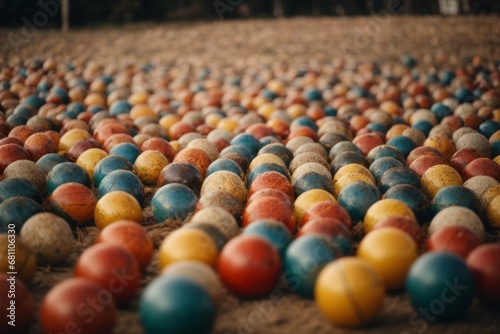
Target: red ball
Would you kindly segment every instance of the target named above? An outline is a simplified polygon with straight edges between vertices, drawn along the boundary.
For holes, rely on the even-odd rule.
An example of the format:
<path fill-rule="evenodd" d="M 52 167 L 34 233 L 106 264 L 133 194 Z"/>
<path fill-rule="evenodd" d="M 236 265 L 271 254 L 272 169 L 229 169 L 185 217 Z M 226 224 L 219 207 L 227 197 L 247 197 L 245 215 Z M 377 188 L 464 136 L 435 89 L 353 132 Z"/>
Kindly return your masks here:
<path fill-rule="evenodd" d="M 13 162 L 19 160 L 32 160 L 29 154 L 23 147 L 16 144 L 6 144 L 1 146 L 0 147 L 0 173 L 3 173 L 7 166 Z"/>
<path fill-rule="evenodd" d="M 250 197 L 257 192 L 264 189 L 276 189 L 281 191 L 287 195 L 289 199 L 293 204 L 294 200 L 294 191 L 291 183 L 289 179 L 285 176 L 278 172 L 274 171 L 269 171 L 261 174 L 256 177 L 250 185 L 248 193 L 248 197 Z"/>
<path fill-rule="evenodd" d="M 245 209 L 242 218 L 242 226 L 245 227 L 258 220 L 265 219 L 274 219 L 283 223 L 293 235 L 296 231 L 296 223 L 293 216 L 293 209 L 285 202 L 277 198 L 268 196 L 269 197 L 263 197 L 252 201 Z"/>
<path fill-rule="evenodd" d="M 436 149 L 432 147 L 426 146 L 420 146 L 411 151 L 409 155 L 407 156 L 406 161 L 407 166 L 410 166 L 412 162 L 413 162 L 418 158 L 422 156 L 436 156 L 440 157 L 444 159 L 443 155 Z"/>
<path fill-rule="evenodd" d="M 317 218 L 334 218 L 339 220 L 344 223 L 346 227 L 350 230 L 352 230 L 353 223 L 351 218 L 348 212 L 339 204 L 335 202 L 327 201 L 322 201 L 315 204 L 308 209 L 304 215 L 300 224 L 301 228 L 302 227 L 309 223 L 312 219 Z"/>
<path fill-rule="evenodd" d="M 430 168 L 437 165 L 448 165 L 448 164 L 445 159 L 439 156 L 429 155 L 425 155 L 420 157 L 415 160 L 410 164 L 409 168 L 416 172 L 420 177 Z"/>
<path fill-rule="evenodd" d="M 465 166 L 463 170 L 462 176 L 464 181 L 469 179 L 475 176 L 483 175 L 485 176 L 489 176 L 500 182 L 500 165 L 488 158 L 480 158 L 472 161 Z"/>
<path fill-rule="evenodd" d="M 363 133 L 365 134 L 358 135 L 354 138 L 352 142 L 360 149 L 365 156 L 367 156 L 370 151 L 374 148 L 376 147 L 384 144 L 384 140 L 378 135 L 374 133 Z"/>
<path fill-rule="evenodd" d="M 92 224 L 94 219 L 94 212 L 97 200 L 92 190 L 79 183 L 74 182 L 70 182 L 58 186 L 50 196 L 49 201 L 54 212 L 63 217 L 71 223 L 71 225 L 83 225 L 83 226 Z"/>
<path fill-rule="evenodd" d="M 117 221 L 105 227 L 101 232 L 96 240 L 96 244 L 101 242 L 114 244 L 123 247 L 132 253 L 136 259 L 141 269 L 145 269 L 151 261 L 154 250 L 154 246 L 151 239 L 143 227 L 134 221 L 121 220 L 123 221 Z"/>
<path fill-rule="evenodd" d="M 278 280 L 281 272 L 281 263 L 280 256 L 277 249 L 265 240 L 259 237 L 248 235 L 240 235 L 228 242 L 221 252 L 218 262 L 219 273 L 222 280 L 228 289 L 239 297 L 248 298 L 256 298 L 261 297 L 271 292 Z"/>
<path fill-rule="evenodd" d="M 445 251 L 453 253 L 465 259 L 471 251 L 481 244 L 476 235 L 469 229 L 462 226 L 449 226 L 441 229 L 432 234 L 427 240 L 426 247 L 427 251 Z"/>
<path fill-rule="evenodd" d="M 380 228 L 388 227 L 392 227 L 397 228 L 401 230 L 406 233 L 413 238 L 418 246 L 422 241 L 423 237 L 423 233 L 421 227 L 413 220 L 404 217 L 398 216 L 390 216 L 384 218 L 380 220 L 373 226 L 373 230 Z"/>
<path fill-rule="evenodd" d="M 98 143 L 95 139 L 91 138 L 87 138 L 87 139 L 80 140 L 70 147 L 67 154 L 69 158 L 75 161 L 78 159 L 81 154 L 87 150 L 94 148 L 102 149 L 102 145 Z"/>
<path fill-rule="evenodd" d="M 292 209 L 293 209 L 293 202 L 290 201 L 290 197 L 282 191 L 277 189 L 270 188 L 267 188 L 257 191 L 250 196 L 247 201 L 247 206 L 251 204 L 254 201 L 263 197 L 274 197 L 284 202 Z"/>
<path fill-rule="evenodd" d="M 466 260 L 467 264 L 474 274 L 476 282 L 477 293 L 479 298 L 482 303 L 488 306 L 496 307 L 500 307 L 500 244 L 486 244 L 478 247 L 470 253 Z"/>
<path fill-rule="evenodd" d="M 174 149 L 168 141 L 162 138 L 157 137 L 153 137 L 153 138 L 148 139 L 142 143 L 141 148 L 143 152 L 147 150 L 155 150 L 159 151 L 165 155 L 169 162 L 171 162 L 174 160 L 176 153 L 175 149 Z"/>
<path fill-rule="evenodd" d="M 298 137 L 303 136 L 311 138 L 316 143 L 319 139 L 318 135 L 314 130 L 309 127 L 305 126 L 299 126 L 289 133 L 287 137 L 286 142 L 287 142 L 294 138 Z"/>
<path fill-rule="evenodd" d="M 122 247 L 109 243 L 99 243 L 85 250 L 77 261 L 75 268 L 75 276 L 85 278 L 99 285 L 110 292 L 117 303 L 122 303 L 131 299 L 140 287 L 140 270 L 137 261 L 134 257 L 131 252 Z"/>
<path fill-rule="evenodd" d="M 47 293 L 42 302 L 40 314 L 41 324 L 45 333 L 60 333 L 79 332 L 83 333 L 104 334 L 111 333 L 117 318 L 117 310 L 111 293 L 97 284 L 89 280 L 81 278 L 69 278 L 56 285 Z"/>
<path fill-rule="evenodd" d="M 464 167 L 472 161 L 479 158 L 483 157 L 482 153 L 478 150 L 473 148 L 464 148 L 459 150 L 451 157 L 450 162 L 450 166 L 454 168 L 458 172 L 462 175 Z"/>
<path fill-rule="evenodd" d="M 57 152 L 57 147 L 51 138 L 45 134 L 41 133 L 35 133 L 26 139 L 25 144 L 24 142 L 24 147 L 28 153 L 29 153 L 35 163 L 39 159 L 46 154 L 53 153 Z"/>
<path fill-rule="evenodd" d="M 27 333 L 34 321 L 35 305 L 33 298 L 28 290 L 21 280 L 15 279 L 15 277 L 2 273 L 0 276 L 0 316 L 2 320 L 0 322 L 0 331 L 3 333 Z M 9 295 L 12 292 L 15 294 L 10 299 Z M 15 326 L 9 324 L 12 320 Z M 12 302 L 16 303 L 12 306 Z"/>
<path fill-rule="evenodd" d="M 353 238 L 351 232 L 342 221 L 334 218 L 314 218 L 301 228 L 297 234 L 296 238 L 309 234 L 320 234 L 328 237 L 332 237 L 343 236 L 349 239 Z"/>

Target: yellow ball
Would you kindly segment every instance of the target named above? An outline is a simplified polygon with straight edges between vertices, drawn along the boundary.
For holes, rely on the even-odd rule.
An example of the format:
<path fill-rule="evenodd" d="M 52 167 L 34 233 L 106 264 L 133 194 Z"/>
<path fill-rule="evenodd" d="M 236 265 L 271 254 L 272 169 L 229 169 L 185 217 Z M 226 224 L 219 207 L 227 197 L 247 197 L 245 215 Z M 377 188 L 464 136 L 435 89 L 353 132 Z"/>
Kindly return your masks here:
<path fill-rule="evenodd" d="M 264 163 L 269 163 L 276 164 L 281 166 L 286 170 L 288 169 L 285 163 L 276 155 L 268 153 L 264 153 L 257 156 L 252 160 L 248 168 L 248 172 L 250 172 L 256 167 Z"/>
<path fill-rule="evenodd" d="M 375 202 L 367 211 L 363 222 L 363 226 L 365 233 L 370 232 L 375 224 L 380 220 L 387 217 L 404 217 L 417 222 L 415 215 L 412 211 L 407 205 L 400 201 L 395 199 L 382 199 L 382 200 Z"/>
<path fill-rule="evenodd" d="M 142 210 L 138 201 L 131 195 L 123 191 L 114 191 L 109 193 L 108 193 L 98 200 L 94 212 L 94 217 L 95 225 L 101 230 L 113 222 L 121 220 L 127 220 L 134 221 L 141 224 L 142 218 Z"/>
<path fill-rule="evenodd" d="M 381 279 L 373 267 L 363 260 L 355 257 L 346 257 L 335 261 L 326 266 L 320 273 L 317 279 L 315 287 L 315 297 L 316 305 L 329 321 L 338 326 L 349 327 L 357 327 L 366 323 L 374 319 L 380 311 L 385 295 L 385 290 Z"/>
<path fill-rule="evenodd" d="M 304 105 L 298 104 L 292 104 L 286 109 L 286 113 L 291 117 L 294 119 L 305 115 L 306 113 L 306 108 Z"/>
<path fill-rule="evenodd" d="M 491 226 L 496 229 L 500 228 L 500 195 L 496 195 L 498 196 L 494 197 L 487 207 L 487 216 L 490 226 Z"/>
<path fill-rule="evenodd" d="M 93 148 L 83 152 L 79 157 L 76 162 L 76 164 L 83 168 L 86 171 L 90 178 L 90 180 L 94 180 L 94 170 L 97 164 L 103 159 L 109 155 L 103 150 L 97 148 Z"/>
<path fill-rule="evenodd" d="M 138 104 L 134 106 L 133 106 L 129 113 L 129 115 L 132 120 L 136 120 L 141 117 L 151 117 L 156 118 L 156 114 L 154 112 L 148 105 L 144 104 Z"/>
<path fill-rule="evenodd" d="M 264 103 L 262 103 L 258 108 L 257 113 L 261 116 L 265 118 L 263 119 L 269 120 L 271 116 L 274 112 L 276 109 L 276 108 L 272 103 L 268 102 Z"/>
<path fill-rule="evenodd" d="M 168 132 L 170 130 L 171 126 L 175 124 L 180 121 L 181 118 L 178 115 L 174 114 L 168 114 L 164 116 L 159 120 L 159 125 L 166 131 Z"/>
<path fill-rule="evenodd" d="M 500 195 L 500 185 L 497 185 L 490 188 L 483 193 L 480 197 L 480 206 L 481 212 L 486 212 L 489 204 L 491 203 L 493 199 L 499 195 Z"/>
<path fill-rule="evenodd" d="M 401 289 L 404 285 L 408 271 L 411 265 L 418 256 L 418 250 L 416 242 L 406 233 L 401 230 L 391 227 L 387 227 L 380 229 L 374 230 L 366 235 L 359 244 L 357 252 L 357 256 L 366 261 L 373 266 L 380 276 L 386 289 L 390 290 Z"/>
<path fill-rule="evenodd" d="M 425 193 L 427 197 L 431 199 L 443 188 L 448 186 L 457 185 L 463 185 L 462 179 L 460 175 L 455 169 L 450 166 L 446 165 L 436 165 L 431 167 L 423 174 L 421 179 L 423 192 Z"/>
<path fill-rule="evenodd" d="M 338 179 L 334 184 L 334 194 L 337 198 L 342 189 L 343 189 L 350 184 L 356 182 L 360 181 L 368 183 L 375 185 L 373 179 L 366 175 L 361 173 L 351 173 L 343 176 Z"/>
<path fill-rule="evenodd" d="M 150 96 L 150 94 L 146 91 L 137 91 L 139 92 L 135 92 L 129 97 L 128 102 L 133 105 L 144 104 L 146 104 L 147 103 Z"/>
<path fill-rule="evenodd" d="M 211 267 L 215 267 L 218 256 L 218 250 L 216 245 L 212 238 L 205 232 L 201 230 L 188 228 L 181 228 L 170 233 L 164 240 L 159 250 L 159 267 L 162 269 L 173 263 L 180 261 L 189 260 L 199 261 L 211 266 Z"/>
<path fill-rule="evenodd" d="M 143 183 L 150 186 L 155 185 L 160 174 L 164 167 L 170 163 L 163 153 L 155 150 L 147 150 L 140 154 L 137 158 L 133 166 L 135 171 L 137 175 Z"/>
<path fill-rule="evenodd" d="M 207 125 L 215 128 L 218 124 L 220 120 L 221 122 L 222 117 L 220 114 L 214 113 L 210 113 L 212 114 L 208 114 L 205 118 L 205 124 Z"/>
<path fill-rule="evenodd" d="M 365 167 L 359 164 L 353 163 L 344 166 L 339 169 L 335 174 L 333 178 L 334 183 L 338 181 L 342 176 L 353 173 L 359 173 L 365 175 L 370 178 L 374 182 L 376 181 L 375 180 L 373 176 L 369 170 Z"/>
<path fill-rule="evenodd" d="M 234 131 L 238 126 L 238 122 L 235 120 L 227 118 L 223 119 L 222 119 L 218 122 L 217 127 L 219 129 L 223 129 L 233 133 Z"/>
<path fill-rule="evenodd" d="M 203 183 L 201 188 L 200 195 L 203 196 L 208 193 L 215 191 L 225 191 L 229 193 L 235 197 L 241 203 L 245 202 L 247 195 L 245 184 L 238 175 L 228 171 L 218 171 L 211 174 L 207 177 Z"/>
<path fill-rule="evenodd" d="M 303 216 L 308 209 L 315 204 L 322 201 L 326 201 L 337 202 L 334 196 L 328 192 L 324 190 L 320 189 L 312 189 L 303 193 L 297 197 L 294 203 L 294 217 L 296 222 L 302 221 Z"/>
<path fill-rule="evenodd" d="M 60 139 L 58 147 L 58 151 L 62 152 L 66 152 L 76 143 L 84 139 L 92 138 L 92 135 L 87 131 L 83 129 L 74 128 L 76 129 L 71 129 L 63 135 Z"/>

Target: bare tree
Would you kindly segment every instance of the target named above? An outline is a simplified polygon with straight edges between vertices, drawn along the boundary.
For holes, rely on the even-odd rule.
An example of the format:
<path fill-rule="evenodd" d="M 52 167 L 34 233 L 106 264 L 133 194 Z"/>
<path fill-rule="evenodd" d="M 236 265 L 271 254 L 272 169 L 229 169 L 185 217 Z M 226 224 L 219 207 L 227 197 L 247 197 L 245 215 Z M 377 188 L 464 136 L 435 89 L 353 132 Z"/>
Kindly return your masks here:
<path fill-rule="evenodd" d="M 274 3 L 273 12 L 274 17 L 282 17 L 284 14 L 283 0 L 274 0 L 273 3 Z"/>
<path fill-rule="evenodd" d="M 67 32 L 69 29 L 69 0 L 62 0 L 61 6 L 61 12 L 62 30 L 63 32 Z"/>

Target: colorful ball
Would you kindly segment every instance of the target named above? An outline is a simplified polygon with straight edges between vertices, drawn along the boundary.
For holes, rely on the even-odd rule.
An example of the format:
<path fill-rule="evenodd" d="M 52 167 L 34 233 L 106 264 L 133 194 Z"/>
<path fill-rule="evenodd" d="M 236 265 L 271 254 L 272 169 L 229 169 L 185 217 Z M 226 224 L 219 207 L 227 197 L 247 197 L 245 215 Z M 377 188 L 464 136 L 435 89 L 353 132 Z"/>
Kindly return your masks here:
<path fill-rule="evenodd" d="M 83 168 L 89 176 L 90 180 L 94 180 L 94 170 L 97 164 L 103 159 L 109 155 L 106 152 L 100 149 L 96 148 L 91 149 L 87 150 L 80 155 L 76 162 L 76 164 Z"/>
<path fill-rule="evenodd" d="M 339 258 L 343 253 L 340 246 L 324 235 L 310 234 L 301 237 L 293 241 L 287 249 L 283 261 L 285 273 L 285 280 L 291 290 L 304 297 L 312 299 L 314 296 L 314 287 L 317 278 L 322 269 L 329 263 Z"/>
<path fill-rule="evenodd" d="M 431 215 L 434 216 L 442 210 L 447 207 L 454 206 L 460 206 L 468 208 L 472 210 L 477 213 L 479 213 L 479 203 L 477 198 L 475 194 L 470 190 L 462 186 L 448 186 L 440 190 L 433 199 L 431 203 Z"/>
<path fill-rule="evenodd" d="M 201 286 L 192 280 L 184 277 L 172 275 L 161 275 L 150 283 L 146 288 L 141 297 L 139 308 L 139 313 L 143 329 L 145 333 L 162 333 L 166 332 L 179 333 L 209 333 L 211 330 L 215 321 L 216 311 L 216 307 L 215 303 L 208 292 Z"/>
<path fill-rule="evenodd" d="M 400 162 L 400 161 L 394 158 L 390 157 L 384 157 L 376 160 L 370 165 L 369 170 L 373 176 L 376 182 L 378 182 L 385 172 L 393 168 L 399 168 L 404 167 L 404 164 Z"/>
<path fill-rule="evenodd" d="M 324 190 L 320 189 L 312 189 L 302 193 L 302 194 L 298 196 L 293 204 L 294 208 L 294 218 L 296 222 L 300 222 L 308 208 L 317 203 L 325 200 L 329 200 L 333 202 L 337 202 L 336 201 L 335 197 L 330 193 Z"/>
<path fill-rule="evenodd" d="M 0 233 L 8 233 L 9 230 L 13 228 L 15 233 L 19 233 L 22 227 L 27 220 L 34 215 L 43 211 L 42 207 L 37 202 L 30 198 L 22 196 L 15 196 L 7 199 L 0 203 Z"/>
<path fill-rule="evenodd" d="M 144 200 L 144 193 L 143 186 L 140 180 L 137 175 L 130 171 L 126 170 L 117 170 L 113 171 L 103 178 L 98 187 L 97 194 L 98 200 L 108 193 L 115 191 L 122 191 L 126 192 L 135 197 L 142 207 Z"/>
<path fill-rule="evenodd" d="M 28 248 L 33 250 L 34 254 L 39 265 L 53 265 L 55 266 L 63 264 L 73 252 L 75 245 L 75 240 L 69 224 L 62 218 L 50 213 L 46 212 L 36 214 L 26 221 L 21 229 L 19 234 Z"/>
<path fill-rule="evenodd" d="M 19 160 L 13 162 L 6 167 L 2 174 L 3 179 L 15 178 L 19 178 L 24 179 L 28 181 L 35 186 L 39 193 L 42 194 L 46 193 L 46 184 L 45 175 L 38 166 L 37 164 L 32 161 L 28 160 Z"/>
<path fill-rule="evenodd" d="M 132 253 L 122 246 L 111 243 L 98 243 L 84 250 L 76 262 L 74 275 L 88 280 L 98 284 L 101 288 L 110 291 L 116 303 L 123 303 L 129 301 L 135 294 L 140 286 L 140 269 L 136 259 Z"/>
<path fill-rule="evenodd" d="M 49 195 L 53 193 L 58 187 L 64 184 L 71 182 L 78 183 L 90 189 L 92 184 L 90 179 L 88 175 L 84 169 L 76 164 L 71 162 L 63 162 L 65 163 L 60 163 L 53 167 L 47 176 L 47 191 Z"/>
<path fill-rule="evenodd" d="M 402 184 L 391 187 L 384 195 L 383 198 L 395 199 L 400 201 L 407 205 L 413 212 L 418 221 L 422 224 L 428 221 L 429 217 L 429 210 L 430 206 L 429 201 L 422 191 L 418 189 L 413 186 L 406 184 Z"/>
<path fill-rule="evenodd" d="M 268 196 L 257 199 L 248 204 L 244 211 L 242 218 L 242 226 L 246 227 L 259 220 L 266 219 L 273 219 L 279 221 L 285 225 L 292 234 L 295 234 L 296 230 L 296 223 L 293 217 L 293 209 L 281 200 L 277 198 Z"/>
<path fill-rule="evenodd" d="M 151 201 L 153 215 L 157 223 L 162 223 L 166 221 L 173 221 L 177 220 L 184 221 L 195 209 L 197 201 L 197 198 L 193 191 L 183 184 L 172 183 L 164 186 L 157 190 Z"/>
<path fill-rule="evenodd" d="M 469 269 L 473 272 L 476 283 L 477 291 L 477 295 L 480 301 L 486 306 L 497 307 L 500 305 L 500 287 L 498 283 L 500 276 L 500 245 L 496 244 L 485 244 L 474 249 L 468 256 L 466 262 Z"/>
<path fill-rule="evenodd" d="M 320 273 L 317 279 L 315 287 L 315 300 L 316 304 L 325 317 L 335 325 L 345 327 L 357 327 L 373 320 L 381 310 L 385 294 L 384 286 L 380 277 L 373 267 L 363 260 L 355 257 L 346 257 L 333 262 L 325 267 Z"/>
<path fill-rule="evenodd" d="M 240 297 L 247 298 L 256 298 L 264 296 L 271 292 L 278 280 L 282 267 L 279 252 L 273 245 L 263 238 L 251 235 L 241 235 L 230 240 L 222 251 L 217 264 L 220 276 L 223 282 L 230 291 Z"/>
<path fill-rule="evenodd" d="M 387 217 L 394 216 L 404 217 L 412 220 L 417 222 L 416 218 L 411 209 L 407 205 L 400 201 L 395 199 L 386 198 L 379 201 L 373 204 L 367 211 L 363 222 L 363 226 L 365 233 L 370 232 L 375 224 L 382 219 Z"/>
<path fill-rule="evenodd" d="M 241 178 L 231 172 L 227 171 L 219 171 L 212 174 L 205 179 L 201 188 L 200 194 L 203 195 L 213 191 L 225 191 L 231 194 L 235 197 L 242 203 L 244 203 L 247 197 L 247 193 L 245 185 Z"/>
<path fill-rule="evenodd" d="M 462 226 L 447 226 L 438 230 L 427 239 L 426 246 L 426 251 L 443 251 L 452 253 L 466 259 L 469 253 L 474 249 L 480 245 L 480 242 L 475 234 L 467 228 Z"/>
<path fill-rule="evenodd" d="M 209 234 L 199 229 L 181 228 L 170 233 L 163 241 L 159 250 L 159 260 L 158 264 L 160 269 L 162 269 L 173 263 L 186 260 L 194 260 L 202 262 L 213 267 L 215 267 L 219 253 L 215 241 L 211 238 Z"/>
<path fill-rule="evenodd" d="M 85 226 L 92 224 L 94 217 L 94 211 L 96 207 L 97 200 L 92 190 L 79 183 L 69 182 L 60 186 L 50 195 L 49 200 L 53 212 L 64 218 L 71 226 L 73 228 Z"/>
<path fill-rule="evenodd" d="M 429 322 L 447 321 L 460 318 L 467 311 L 474 298 L 476 288 L 473 274 L 467 267 L 464 260 L 456 255 L 445 252 L 432 252 L 423 255 L 416 260 L 410 269 L 406 282 L 406 286 L 412 305 L 419 315 Z"/>
<path fill-rule="evenodd" d="M 342 221 L 349 230 L 352 230 L 353 222 L 349 214 L 339 203 L 328 201 L 322 201 L 315 204 L 308 209 L 301 220 L 300 224 L 301 228 L 314 218 L 333 218 Z"/>
<path fill-rule="evenodd" d="M 111 292 L 102 288 L 101 286 L 89 280 L 81 278 L 70 278 L 64 280 L 53 287 L 45 296 L 41 304 L 40 317 L 43 330 L 48 333 L 64 333 L 68 328 L 68 324 L 87 333 L 103 334 L 112 332 L 117 319 L 117 310 Z M 75 311 L 78 309 L 94 314 L 93 321 L 87 321 L 88 317 L 82 316 Z M 97 307 L 101 311 L 96 313 L 88 301 L 94 301 L 93 307 Z"/>
<path fill-rule="evenodd" d="M 374 184 L 361 181 L 356 181 L 345 186 L 338 194 L 338 201 L 340 205 L 346 209 L 355 224 L 363 220 L 368 209 L 376 202 L 382 198 L 382 194 Z"/>
<path fill-rule="evenodd" d="M 105 195 L 97 201 L 94 213 L 94 221 L 96 226 L 101 230 L 108 225 L 116 221 L 127 219 L 140 223 L 142 220 L 142 209 L 138 201 L 131 195 L 122 191 L 114 191 Z"/>
<path fill-rule="evenodd" d="M 196 222 L 201 222 L 210 224 L 214 226 L 219 230 L 220 230 L 225 237 L 226 241 L 236 236 L 239 232 L 239 227 L 237 222 L 233 215 L 224 209 L 219 207 L 207 207 L 196 212 L 191 218 L 189 223 Z"/>
<path fill-rule="evenodd" d="M 148 266 L 152 259 L 154 250 L 153 243 L 148 234 L 143 227 L 136 222 L 127 220 L 122 220 L 113 223 L 103 229 L 98 236 L 95 242 L 98 243 L 108 243 L 120 246 L 128 250 L 135 258 L 141 269 L 143 270 Z"/>
<path fill-rule="evenodd" d="M 480 242 L 483 242 L 485 235 L 484 225 L 478 215 L 471 210 L 467 208 L 458 206 L 450 206 L 440 211 L 432 220 L 429 226 L 429 234 L 431 235 L 441 229 L 445 227 L 452 226 L 461 226 L 465 227 L 469 229 L 476 235 Z"/>
<path fill-rule="evenodd" d="M 452 167 L 445 165 L 438 165 L 431 167 L 423 174 L 421 180 L 423 192 L 427 195 L 429 199 L 432 199 L 442 188 L 454 185 L 462 185 L 462 179 L 458 173 Z"/>
<path fill-rule="evenodd" d="M 165 167 L 161 172 L 158 178 L 157 182 L 157 186 L 161 187 L 168 184 L 175 183 L 179 183 L 184 185 L 191 189 L 197 196 L 200 194 L 200 190 L 203 182 L 203 177 L 198 168 L 191 163 L 181 162 L 173 162 Z"/>
<path fill-rule="evenodd" d="M 380 276 L 386 289 L 391 290 L 401 289 L 404 285 L 409 268 L 418 256 L 418 251 L 417 244 L 410 236 L 399 229 L 391 227 L 387 227 L 374 230 L 367 234 L 361 241 L 358 247 L 357 256 L 372 265 Z"/>
<path fill-rule="evenodd" d="M 242 234 L 245 235 L 252 235 L 262 237 L 268 241 L 277 248 L 282 258 L 285 254 L 286 250 L 293 239 L 292 235 L 285 225 L 279 221 L 272 219 L 262 219 L 254 222 L 243 229 Z"/>
<path fill-rule="evenodd" d="M 382 219 L 377 222 L 373 227 L 372 231 L 383 228 L 387 227 L 391 227 L 396 228 L 406 233 L 416 242 L 417 246 L 421 244 L 423 237 L 423 232 L 419 224 L 412 220 L 407 218 L 395 216 L 391 216 Z"/>
<path fill-rule="evenodd" d="M 111 155 L 101 160 L 96 166 L 94 170 L 94 179 L 93 179 L 95 186 L 99 187 L 100 184 L 104 178 L 112 172 L 119 170 L 133 171 L 133 166 L 124 158 L 119 156 L 115 156 Z"/>
<path fill-rule="evenodd" d="M 134 163 L 133 167 L 137 175 L 140 179 L 145 185 L 151 186 L 156 184 L 159 177 L 163 168 L 169 164 L 168 160 L 161 152 L 157 151 L 150 150 L 142 153 L 138 156 Z"/>

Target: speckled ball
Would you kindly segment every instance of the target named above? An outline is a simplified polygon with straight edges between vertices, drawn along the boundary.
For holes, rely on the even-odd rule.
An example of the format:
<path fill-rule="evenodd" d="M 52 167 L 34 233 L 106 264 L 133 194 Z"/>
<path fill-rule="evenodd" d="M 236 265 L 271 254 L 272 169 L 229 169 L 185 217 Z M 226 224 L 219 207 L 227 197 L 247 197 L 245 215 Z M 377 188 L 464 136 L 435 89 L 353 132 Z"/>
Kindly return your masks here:
<path fill-rule="evenodd" d="M 37 214 L 27 220 L 21 229 L 20 234 L 25 244 L 34 254 L 39 265 L 53 265 L 55 266 L 63 264 L 70 256 L 75 246 L 75 241 L 69 224 L 62 218 L 50 213 L 46 212 Z"/>
<path fill-rule="evenodd" d="M 432 234 L 437 231 L 447 226 L 462 226 L 467 228 L 471 230 L 478 238 L 483 243 L 485 236 L 485 231 L 484 226 L 481 220 L 478 215 L 468 208 L 456 206 L 450 206 L 440 211 L 432 220 L 429 226 L 429 234 Z"/>
<path fill-rule="evenodd" d="M 201 222 L 205 222 L 214 226 L 221 231 L 228 241 L 239 233 L 239 229 L 238 224 L 236 220 L 231 213 L 222 208 L 218 207 L 207 207 L 195 213 L 187 225 L 190 223 Z"/>
<path fill-rule="evenodd" d="M 24 179 L 28 181 L 35 186 L 40 194 L 46 193 L 46 186 L 45 175 L 35 162 L 28 160 L 19 160 L 11 163 L 4 171 L 2 179 L 15 178 L 19 178 Z"/>
<path fill-rule="evenodd" d="M 240 177 L 231 172 L 227 171 L 219 171 L 212 174 L 206 178 L 201 188 L 200 195 L 203 196 L 208 193 L 214 191 L 227 191 L 238 199 L 241 203 L 245 202 L 247 195 L 245 184 Z"/>

